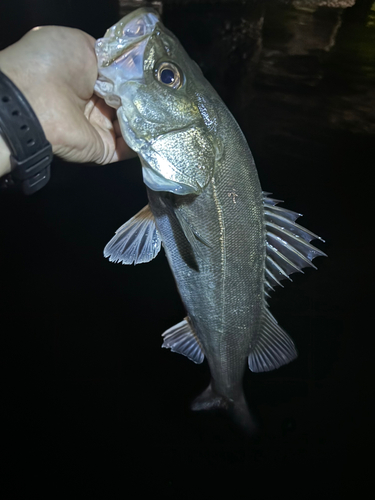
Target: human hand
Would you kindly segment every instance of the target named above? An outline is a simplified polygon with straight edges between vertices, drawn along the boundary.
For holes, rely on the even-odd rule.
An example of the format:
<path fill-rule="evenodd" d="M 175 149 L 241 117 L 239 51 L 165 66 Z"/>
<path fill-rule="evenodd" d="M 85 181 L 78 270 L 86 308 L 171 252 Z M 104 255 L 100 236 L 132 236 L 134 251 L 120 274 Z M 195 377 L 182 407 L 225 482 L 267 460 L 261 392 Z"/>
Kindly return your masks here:
<path fill-rule="evenodd" d="M 115 110 L 107 105 L 105 101 L 92 93 L 97 76 L 97 62 L 94 50 L 95 39 L 84 32 L 77 29 L 57 26 L 47 26 L 33 29 L 17 42 L 0 52 L 0 68 L 17 86 L 26 97 L 37 116 L 48 140 L 52 146 L 54 154 L 68 161 L 75 162 L 93 162 L 99 164 L 106 164 L 135 156 L 134 152 L 127 146 L 122 137 Z"/>

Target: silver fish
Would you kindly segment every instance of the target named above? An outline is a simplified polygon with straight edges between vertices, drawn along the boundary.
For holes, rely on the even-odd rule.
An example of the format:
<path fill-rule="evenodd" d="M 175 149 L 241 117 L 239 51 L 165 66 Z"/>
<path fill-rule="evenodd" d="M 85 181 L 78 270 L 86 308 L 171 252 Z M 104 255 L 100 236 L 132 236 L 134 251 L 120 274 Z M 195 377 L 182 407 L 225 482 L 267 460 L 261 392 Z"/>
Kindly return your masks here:
<path fill-rule="evenodd" d="M 105 248 L 104 254 L 111 261 L 127 264 L 148 262 L 158 254 L 162 243 L 187 313 L 187 318 L 163 333 L 163 346 L 185 355 L 196 363 L 202 363 L 206 356 L 211 372 L 211 385 L 193 402 L 192 409 L 227 408 L 240 424 L 249 429 L 254 426 L 244 398 L 242 384 L 246 363 L 253 372 L 273 370 L 295 359 L 297 354 L 294 344 L 269 311 L 267 298 L 275 285 L 307 266 L 315 267 L 311 261 L 324 253 L 309 243 L 318 236 L 294 222 L 301 215 L 278 206 L 278 202 L 262 191 L 253 158 L 245 138 L 237 123 L 199 68 L 189 57 L 173 34 L 164 27 L 155 11 L 148 9 L 138 9 L 125 17 L 107 31 L 104 37 L 96 42 L 99 76 L 94 90 L 110 105 L 115 107 L 124 139 L 131 148 L 138 153 L 148 194 L 149 204 L 119 229 Z"/>

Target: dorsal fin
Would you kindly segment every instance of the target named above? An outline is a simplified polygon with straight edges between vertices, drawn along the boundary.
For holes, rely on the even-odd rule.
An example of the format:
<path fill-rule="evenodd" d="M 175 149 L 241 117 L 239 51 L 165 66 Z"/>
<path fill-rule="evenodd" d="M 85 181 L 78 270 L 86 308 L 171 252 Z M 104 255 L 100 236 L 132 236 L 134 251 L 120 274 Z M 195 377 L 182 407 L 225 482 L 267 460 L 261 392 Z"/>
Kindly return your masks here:
<path fill-rule="evenodd" d="M 124 264 L 137 264 L 149 262 L 157 255 L 161 247 L 161 240 L 155 225 L 154 217 L 148 204 L 144 208 L 117 230 L 115 235 L 106 246 L 104 250 L 104 256 L 109 258 L 110 262 L 120 262 Z"/>
<path fill-rule="evenodd" d="M 310 240 L 317 239 L 324 240 L 315 234 L 294 222 L 302 214 L 276 206 L 282 200 L 277 200 L 269 197 L 270 193 L 263 192 L 264 214 L 266 229 L 266 251 L 267 253 L 265 275 L 265 295 L 269 296 L 268 292 L 273 290 L 273 285 L 281 285 L 280 280 L 285 279 L 291 280 L 288 275 L 297 272 L 303 272 L 302 268 L 310 266 L 316 269 L 312 261 L 316 256 L 326 256 L 325 253 L 310 244 Z"/>
<path fill-rule="evenodd" d="M 248 364 L 251 371 L 258 372 L 270 371 L 290 362 L 298 356 L 296 349 L 293 342 L 286 332 L 277 324 L 277 322 L 268 309 L 265 307 L 263 313 L 262 321 L 259 336 L 250 347 L 250 353 L 248 357 Z"/>

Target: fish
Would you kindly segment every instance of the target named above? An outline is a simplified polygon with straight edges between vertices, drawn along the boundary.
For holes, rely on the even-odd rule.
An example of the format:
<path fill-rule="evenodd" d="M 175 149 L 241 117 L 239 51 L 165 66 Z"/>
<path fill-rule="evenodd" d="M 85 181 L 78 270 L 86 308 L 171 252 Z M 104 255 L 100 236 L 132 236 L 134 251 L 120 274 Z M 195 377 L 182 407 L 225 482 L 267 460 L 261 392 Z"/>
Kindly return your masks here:
<path fill-rule="evenodd" d="M 148 7 L 133 11 L 107 30 L 103 38 L 97 40 L 95 48 L 98 61 L 98 78 L 95 85 L 95 93 L 116 109 L 122 134 L 127 144 L 138 154 L 149 201 L 148 205 L 118 229 L 104 249 L 104 256 L 112 262 L 130 265 L 150 262 L 163 247 L 186 312 L 186 317 L 163 333 L 163 347 L 186 356 L 197 364 L 207 360 L 211 377 L 210 385 L 192 403 L 192 410 L 224 409 L 228 411 L 239 425 L 251 433 L 258 427 L 249 410 L 243 391 L 243 382 L 246 366 L 253 372 L 264 372 L 276 369 L 294 360 L 298 355 L 293 341 L 279 325 L 269 309 L 270 292 L 284 279 L 306 267 L 315 267 L 311 260 L 326 254 L 311 244 L 312 239 L 323 239 L 295 222 L 301 214 L 281 207 L 269 192 L 262 191 L 253 157 L 245 137 L 236 121 L 198 66 L 188 55 L 178 40 L 163 24 L 158 14 Z"/>

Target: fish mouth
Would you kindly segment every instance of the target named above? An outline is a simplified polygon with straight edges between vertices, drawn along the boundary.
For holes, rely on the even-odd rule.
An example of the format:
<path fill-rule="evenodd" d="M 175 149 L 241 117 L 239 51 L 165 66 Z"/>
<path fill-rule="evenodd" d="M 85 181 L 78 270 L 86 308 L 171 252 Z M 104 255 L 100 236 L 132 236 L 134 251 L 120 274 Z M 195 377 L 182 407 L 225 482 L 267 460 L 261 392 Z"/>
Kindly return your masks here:
<path fill-rule="evenodd" d="M 137 111 L 134 98 L 138 91 L 146 82 L 147 75 L 145 71 L 150 69 L 149 65 L 154 64 L 152 59 L 145 61 L 146 48 L 152 38 L 158 38 L 165 30 L 156 11 L 147 8 L 134 11 L 107 30 L 103 38 L 97 40 L 95 47 L 98 63 L 99 76 L 94 88 L 96 94 L 105 99 L 106 104 L 116 108 L 122 134 L 126 142 L 141 157 L 144 181 L 149 188 L 158 191 L 167 191 L 177 194 L 189 194 L 199 192 L 207 183 L 211 174 L 200 165 L 206 165 L 197 154 L 193 155 L 194 148 L 204 152 L 207 148 L 204 131 L 192 123 L 185 127 L 178 127 L 164 131 L 158 129 L 154 137 L 148 132 L 144 138 L 131 126 L 127 115 L 132 117 L 131 123 L 135 123 L 134 115 Z M 175 154 L 171 152 L 175 140 L 180 145 Z M 188 149 L 188 160 L 184 157 Z M 196 169 L 197 156 L 199 164 Z M 208 149 L 212 149 L 210 143 Z M 189 164 L 187 169 L 185 163 Z"/>
<path fill-rule="evenodd" d="M 117 66 L 125 64 L 127 70 L 130 70 L 129 79 L 139 75 L 143 61 L 143 54 L 149 38 L 155 30 L 157 25 L 160 21 L 158 13 L 152 9 L 139 9 L 124 17 L 117 23 L 107 30 L 104 36 L 96 41 L 95 48 L 99 69 L 104 70 L 112 65 Z"/>

